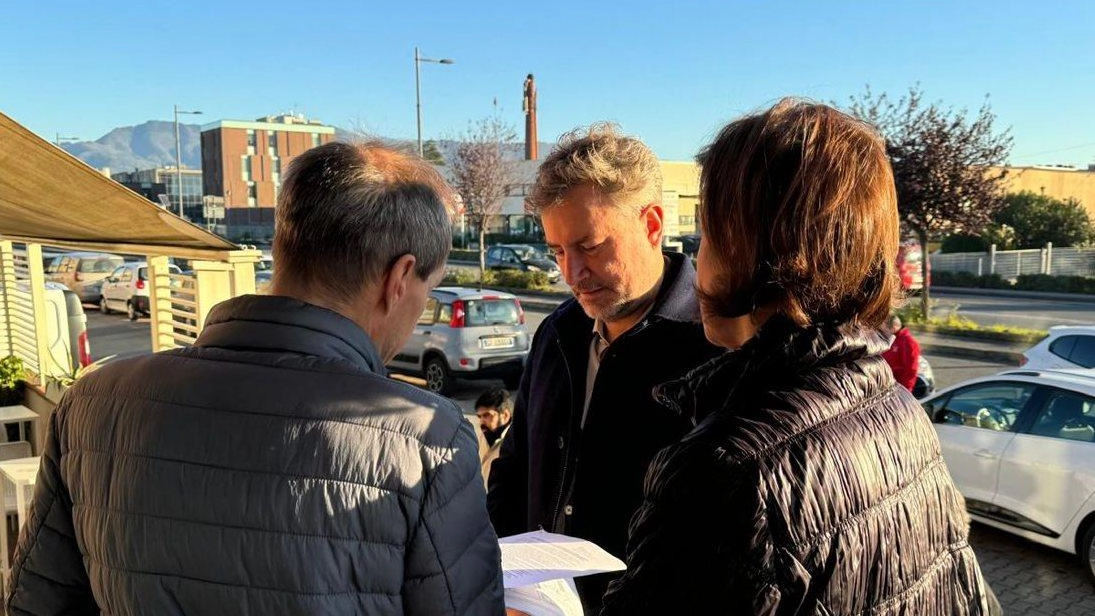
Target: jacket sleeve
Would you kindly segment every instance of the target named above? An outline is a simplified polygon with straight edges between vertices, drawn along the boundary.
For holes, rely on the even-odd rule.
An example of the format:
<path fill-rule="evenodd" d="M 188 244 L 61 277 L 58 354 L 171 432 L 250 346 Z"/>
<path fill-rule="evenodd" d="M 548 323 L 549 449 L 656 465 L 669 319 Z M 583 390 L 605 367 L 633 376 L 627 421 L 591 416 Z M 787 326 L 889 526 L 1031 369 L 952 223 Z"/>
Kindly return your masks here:
<path fill-rule="evenodd" d="M 611 584 L 605 596 L 601 616 L 641 614 L 772 614 L 778 605 L 778 597 L 773 597 L 773 588 L 754 555 L 756 537 L 761 536 L 764 528 L 763 509 L 754 490 L 743 489 L 749 479 L 739 480 L 738 474 L 748 477 L 749 470 L 728 470 L 711 449 L 683 442 L 663 450 L 650 465 L 644 489 L 644 501 L 633 517 L 630 528 L 625 574 Z"/>
<path fill-rule="evenodd" d="M 529 400 L 530 378 L 534 363 L 530 361 L 523 374 L 514 405 L 512 423 L 502 443 L 499 456 L 491 465 L 488 480 L 487 506 L 491 521 L 498 536 L 507 536 L 527 532 L 529 461 L 527 409 Z M 532 348 L 537 348 L 539 340 L 534 340 Z"/>
<path fill-rule="evenodd" d="M 417 526 L 412 533 L 406 553 L 403 595 L 404 613 L 412 616 L 420 614 L 461 616 L 466 615 L 501 615 L 504 609 L 499 545 L 486 513 L 484 489 L 479 464 L 477 444 L 470 422 L 463 419 L 456 407 L 451 411 L 459 417 L 457 429 L 447 448 L 438 453 L 442 459 L 424 472 L 426 489 Z"/>
<path fill-rule="evenodd" d="M 908 390 L 912 391 L 915 386 L 917 376 L 919 369 L 919 360 L 920 352 L 918 343 L 914 340 L 910 334 L 904 338 L 899 346 L 898 353 L 898 368 L 895 372 L 895 379 Z"/>
<path fill-rule="evenodd" d="M 11 583 L 6 599 L 9 615 L 98 614 L 99 610 L 93 595 L 77 541 L 73 522 L 71 497 L 61 479 L 60 468 L 59 419 L 65 410 L 63 400 L 50 419 L 49 430 L 27 522 L 23 526 L 15 552 L 11 575 Z"/>

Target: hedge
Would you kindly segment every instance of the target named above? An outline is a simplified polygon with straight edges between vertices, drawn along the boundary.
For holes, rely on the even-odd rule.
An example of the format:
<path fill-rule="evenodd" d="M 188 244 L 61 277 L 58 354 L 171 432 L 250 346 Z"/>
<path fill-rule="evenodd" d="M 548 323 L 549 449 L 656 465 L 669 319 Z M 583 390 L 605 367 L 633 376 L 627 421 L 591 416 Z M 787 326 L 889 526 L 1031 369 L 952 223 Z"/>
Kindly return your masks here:
<path fill-rule="evenodd" d="M 1020 275 L 1013 283 L 997 274 L 978 276 L 972 273 L 960 272 L 932 271 L 932 285 L 939 286 L 973 288 L 1002 289 L 1049 292 L 1088 294 L 1095 294 L 1095 278 L 1079 276 L 1057 276 L 1044 274 Z"/>
<path fill-rule="evenodd" d="M 544 290 L 551 290 L 552 286 L 546 272 L 525 272 L 514 270 L 486 270 L 481 284 L 486 287 L 499 287 L 511 289 Z M 458 269 L 450 269 L 446 273 L 442 284 L 465 286 L 478 286 L 481 281 L 478 270 Z"/>

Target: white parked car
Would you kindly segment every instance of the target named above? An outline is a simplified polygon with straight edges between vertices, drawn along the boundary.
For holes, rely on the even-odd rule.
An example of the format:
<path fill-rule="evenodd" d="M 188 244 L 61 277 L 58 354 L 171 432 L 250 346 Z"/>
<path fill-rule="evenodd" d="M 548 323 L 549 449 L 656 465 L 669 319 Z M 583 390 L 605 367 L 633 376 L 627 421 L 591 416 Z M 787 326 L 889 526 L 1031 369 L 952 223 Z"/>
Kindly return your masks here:
<path fill-rule="evenodd" d="M 131 321 L 135 321 L 142 315 L 148 315 L 150 310 L 149 301 L 148 272 L 147 262 L 142 261 L 123 264 L 116 268 L 102 282 L 100 290 L 99 305 L 101 313 L 108 314 L 115 310 L 125 312 Z M 170 273 L 177 274 L 181 273 L 181 269 L 174 265 L 169 265 Z"/>
<path fill-rule="evenodd" d="M 946 464 L 974 519 L 1042 544 L 1078 555 L 1090 578 L 1095 584 L 1095 374 L 1088 370 L 1041 371 L 1020 369 L 967 381 L 927 398 L 922 403 L 936 427 Z"/>
<path fill-rule="evenodd" d="M 1033 369 L 1081 368 L 1088 369 L 1095 368 L 1095 326 L 1056 326 L 1050 328 L 1047 337 L 1025 352 L 1021 364 L 1024 368 Z"/>
<path fill-rule="evenodd" d="M 404 348 L 387 365 L 394 371 L 423 375 L 429 390 L 445 395 L 451 390 L 455 378 L 470 379 L 502 379 L 507 388 L 514 389 L 518 386 L 531 341 L 525 322 L 525 315 L 517 296 L 504 292 L 456 287 L 439 287 L 430 292 L 425 308 Z"/>

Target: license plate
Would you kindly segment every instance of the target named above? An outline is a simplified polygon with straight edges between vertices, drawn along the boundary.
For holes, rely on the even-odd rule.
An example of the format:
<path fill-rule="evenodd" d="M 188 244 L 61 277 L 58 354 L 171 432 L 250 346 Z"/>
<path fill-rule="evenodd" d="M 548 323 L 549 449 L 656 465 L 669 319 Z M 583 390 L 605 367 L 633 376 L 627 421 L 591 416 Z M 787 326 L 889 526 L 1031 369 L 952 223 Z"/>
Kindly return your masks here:
<path fill-rule="evenodd" d="M 499 337 L 480 338 L 480 348 L 489 349 L 512 348 L 516 345 L 515 337 L 511 336 L 503 336 Z"/>

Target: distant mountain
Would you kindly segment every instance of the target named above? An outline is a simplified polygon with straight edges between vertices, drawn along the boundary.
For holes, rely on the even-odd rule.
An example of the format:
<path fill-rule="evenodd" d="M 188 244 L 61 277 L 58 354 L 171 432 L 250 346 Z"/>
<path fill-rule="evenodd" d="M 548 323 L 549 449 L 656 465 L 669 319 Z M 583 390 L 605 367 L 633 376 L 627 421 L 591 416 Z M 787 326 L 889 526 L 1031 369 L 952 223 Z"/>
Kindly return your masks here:
<path fill-rule="evenodd" d="M 175 146 L 174 123 L 166 121 L 148 121 L 143 124 L 116 128 L 95 141 L 66 143 L 62 147 L 94 168 L 109 167 L 113 173 L 175 164 Z M 181 159 L 184 167 L 199 168 L 201 163 L 200 136 L 200 124 L 180 124 Z"/>
<path fill-rule="evenodd" d="M 95 141 L 66 143 L 62 144 L 63 149 L 95 168 L 109 167 L 112 173 L 142 169 L 175 164 L 175 146 L 174 123 L 167 121 L 149 121 L 139 125 L 116 128 Z M 184 167 L 201 168 L 200 125 L 180 123 L 181 156 Z M 446 160 L 451 160 L 455 153 L 457 142 L 450 140 L 436 140 L 438 150 Z M 416 142 L 412 140 L 380 138 L 387 144 L 412 151 L 416 148 Z M 507 148 L 507 157 L 517 161 L 523 158 L 524 145 L 519 141 Z M 355 133 L 336 127 L 335 139 L 354 141 Z M 541 142 L 538 150 L 541 160 L 549 153 L 554 144 Z"/>

